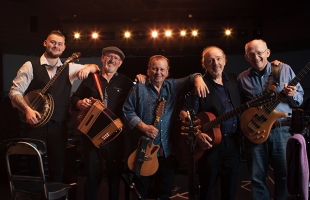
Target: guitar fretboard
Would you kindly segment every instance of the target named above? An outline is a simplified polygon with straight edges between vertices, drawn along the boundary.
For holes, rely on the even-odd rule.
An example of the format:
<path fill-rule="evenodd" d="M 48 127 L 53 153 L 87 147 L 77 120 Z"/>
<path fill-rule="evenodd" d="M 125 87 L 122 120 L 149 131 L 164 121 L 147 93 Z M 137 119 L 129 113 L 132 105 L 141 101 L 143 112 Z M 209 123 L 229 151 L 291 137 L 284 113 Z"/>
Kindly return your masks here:
<path fill-rule="evenodd" d="M 274 99 L 275 95 L 274 92 L 268 91 L 266 92 L 268 93 L 258 96 L 260 97 L 255 98 L 250 101 L 245 103 L 231 111 L 230 111 L 203 125 L 202 126 L 203 129 L 202 130 L 206 131 L 211 129 L 217 126 L 223 122 L 233 117 L 234 116 L 243 112 L 249 108 L 260 105 L 264 103 L 268 102 Z"/>
<path fill-rule="evenodd" d="M 310 65 L 310 61 L 292 80 L 287 84 L 290 86 L 296 86 L 300 81 L 307 73 L 309 71 Z M 267 107 L 264 108 L 265 112 L 267 112 L 269 114 L 278 106 L 280 102 L 285 100 L 287 98 L 286 94 L 284 94 L 283 90 L 278 94 L 278 98 L 272 103 Z"/>

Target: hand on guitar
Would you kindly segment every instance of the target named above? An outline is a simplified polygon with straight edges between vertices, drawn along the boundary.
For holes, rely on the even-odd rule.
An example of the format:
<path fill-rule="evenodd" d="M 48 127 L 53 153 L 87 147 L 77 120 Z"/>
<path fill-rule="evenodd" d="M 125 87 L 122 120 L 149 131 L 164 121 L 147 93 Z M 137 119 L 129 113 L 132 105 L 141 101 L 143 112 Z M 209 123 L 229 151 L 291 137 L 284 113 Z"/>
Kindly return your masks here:
<path fill-rule="evenodd" d="M 41 117 L 40 113 L 32 109 L 28 106 L 27 107 L 25 111 L 26 121 L 26 122 L 31 125 L 34 125 L 38 123 L 39 121 L 38 119 L 42 118 Z"/>
<path fill-rule="evenodd" d="M 138 123 L 136 127 L 148 137 L 152 139 L 156 138 L 156 137 L 158 133 L 159 132 L 157 128 L 156 128 L 152 125 L 148 125 L 144 123 L 141 121 L 142 122 Z"/>
<path fill-rule="evenodd" d="M 197 137 L 198 135 L 197 141 L 201 149 L 205 149 L 203 150 L 209 149 L 213 147 L 212 144 L 209 143 L 212 142 L 211 136 L 210 138 L 207 134 L 206 134 L 199 131 Z"/>
<path fill-rule="evenodd" d="M 289 86 L 288 84 L 284 84 L 284 86 L 283 90 L 284 94 L 285 94 L 289 97 L 293 97 L 294 95 L 297 91 L 297 90 L 296 86 Z"/>
<path fill-rule="evenodd" d="M 92 103 L 90 99 L 86 98 L 85 98 L 81 100 L 80 100 L 76 103 L 76 107 L 80 110 L 84 112 L 87 112 L 89 110 L 92 105 Z"/>

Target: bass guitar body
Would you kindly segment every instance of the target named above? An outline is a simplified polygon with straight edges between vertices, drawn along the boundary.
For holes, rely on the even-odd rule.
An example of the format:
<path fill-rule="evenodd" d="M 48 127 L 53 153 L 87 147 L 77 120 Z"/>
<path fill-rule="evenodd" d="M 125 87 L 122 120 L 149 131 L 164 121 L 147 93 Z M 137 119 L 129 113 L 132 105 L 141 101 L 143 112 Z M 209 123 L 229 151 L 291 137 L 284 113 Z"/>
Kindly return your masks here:
<path fill-rule="evenodd" d="M 143 159 L 143 164 L 141 165 L 140 174 L 142 176 L 150 176 L 154 174 L 157 170 L 159 165 L 158 162 L 157 153 L 160 147 L 159 145 L 154 145 L 152 141 L 153 140 L 149 140 L 145 150 L 145 155 L 144 152 L 140 152 L 138 151 L 142 148 L 138 148 L 129 156 L 128 161 L 128 166 L 131 171 L 136 172 L 136 168 L 140 153 L 143 153 L 144 155 L 142 159 Z M 141 143 L 141 138 L 139 143 L 140 145 Z"/>
<path fill-rule="evenodd" d="M 36 127 L 40 127 L 46 124 L 50 119 L 53 113 L 54 109 L 54 102 L 52 96 L 53 95 L 47 94 L 45 95 L 41 94 L 41 90 L 35 90 L 28 93 L 24 96 L 24 99 L 28 106 L 32 109 L 40 113 L 41 117 L 42 118 L 38 119 L 38 123 L 33 125 L 28 124 L 29 126 Z M 21 120 L 23 123 L 27 123 L 25 114 L 21 111 L 19 112 Z"/>
<path fill-rule="evenodd" d="M 266 113 L 266 117 L 264 114 L 260 115 L 256 114 L 259 113 L 261 108 L 250 108 L 241 114 L 240 121 L 241 129 L 245 137 L 247 138 L 251 141 L 256 144 L 260 144 L 264 142 L 268 139 L 270 132 L 271 129 L 274 122 L 280 118 L 288 116 L 287 115 L 287 114 L 283 112 L 279 112 L 275 110 L 274 110 L 269 114 Z"/>
<path fill-rule="evenodd" d="M 209 143 L 214 146 L 218 145 L 221 141 L 222 140 L 222 136 L 220 128 L 220 125 L 216 125 L 218 126 L 212 128 L 208 130 L 203 130 L 203 127 L 201 131 L 201 132 L 206 134 L 213 140 Z M 207 112 L 201 112 L 197 114 L 196 117 L 200 119 L 200 124 L 206 124 L 215 119 L 216 119 L 216 117 L 213 113 Z M 195 153 L 194 157 L 195 161 L 198 161 L 201 157 L 204 154 L 205 150 L 199 147 L 201 146 L 197 145 L 195 147 Z"/>

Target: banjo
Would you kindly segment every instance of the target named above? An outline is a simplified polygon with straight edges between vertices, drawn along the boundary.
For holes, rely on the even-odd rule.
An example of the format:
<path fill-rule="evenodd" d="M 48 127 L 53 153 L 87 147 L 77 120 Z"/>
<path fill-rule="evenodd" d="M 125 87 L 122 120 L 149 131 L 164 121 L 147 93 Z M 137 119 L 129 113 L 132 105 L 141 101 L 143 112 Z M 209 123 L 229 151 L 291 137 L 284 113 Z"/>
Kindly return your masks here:
<path fill-rule="evenodd" d="M 67 65 L 68 63 L 73 62 L 73 61 L 81 56 L 81 52 L 77 52 L 72 54 L 57 71 L 53 78 L 50 79 L 50 80 L 43 89 L 35 90 L 28 93 L 24 96 L 24 99 L 27 104 L 31 109 L 35 110 L 40 113 L 41 117 L 35 125 L 27 124 L 32 127 L 40 127 L 46 124 L 50 119 L 53 113 L 54 109 L 54 101 L 51 94 L 45 94 L 49 88 L 55 81 L 60 74 Z M 20 111 L 19 113 L 21 120 L 23 123 L 27 123 L 25 113 L 24 113 Z"/>

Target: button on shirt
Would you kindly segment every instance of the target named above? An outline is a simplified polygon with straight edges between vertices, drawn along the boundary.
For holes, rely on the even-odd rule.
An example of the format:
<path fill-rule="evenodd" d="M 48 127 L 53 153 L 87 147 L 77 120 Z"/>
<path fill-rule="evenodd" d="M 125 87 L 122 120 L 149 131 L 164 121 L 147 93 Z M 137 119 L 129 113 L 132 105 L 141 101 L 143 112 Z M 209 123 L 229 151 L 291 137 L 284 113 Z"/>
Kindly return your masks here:
<path fill-rule="evenodd" d="M 142 120 L 145 124 L 151 125 L 155 123 L 155 110 L 158 104 L 159 99 L 163 98 L 166 100 L 164 114 L 160 117 L 160 121 L 156 127 L 159 131 L 158 136 L 154 139 L 153 143 L 160 146 L 163 150 L 163 155 L 166 157 L 172 155 L 172 145 L 170 141 L 170 134 L 172 123 L 173 117 L 176 117 L 174 110 L 178 97 L 179 93 L 183 90 L 190 89 L 193 85 L 193 80 L 196 73 L 187 77 L 179 79 L 167 79 L 164 81 L 159 94 L 153 85 L 149 81 L 145 84 L 136 84 L 132 89 L 123 106 L 124 118 L 125 124 L 126 122 L 131 130 Z"/>

